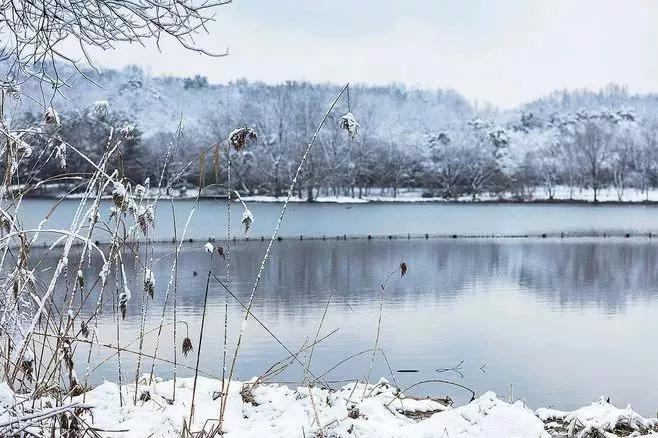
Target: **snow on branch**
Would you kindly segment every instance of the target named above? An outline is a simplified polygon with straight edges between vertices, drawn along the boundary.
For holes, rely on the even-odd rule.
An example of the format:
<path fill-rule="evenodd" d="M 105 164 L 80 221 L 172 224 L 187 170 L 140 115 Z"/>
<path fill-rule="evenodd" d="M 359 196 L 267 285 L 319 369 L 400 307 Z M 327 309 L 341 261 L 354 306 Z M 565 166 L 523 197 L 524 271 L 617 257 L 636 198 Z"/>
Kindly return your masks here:
<path fill-rule="evenodd" d="M 98 1 L 84 0 L 42 0 L 26 1 L 0 0 L 0 32 L 3 36 L 3 46 L 0 50 L 0 60 L 10 62 L 10 78 L 33 77 L 48 83 L 57 89 L 67 84 L 68 75 L 58 72 L 55 62 L 63 62 L 72 66 L 84 75 L 79 67 L 81 60 L 95 68 L 89 49 L 114 50 L 118 43 L 124 43 L 144 45 L 153 39 L 158 47 L 162 38 L 170 37 L 187 49 L 211 56 L 223 56 L 227 53 L 212 53 L 198 46 L 194 40 L 195 35 L 206 31 L 207 23 L 212 20 L 216 8 L 230 2 L 230 0 L 179 0 L 174 2 L 167 0 Z M 74 55 L 64 48 L 65 41 L 77 41 L 79 46 L 79 54 Z"/>

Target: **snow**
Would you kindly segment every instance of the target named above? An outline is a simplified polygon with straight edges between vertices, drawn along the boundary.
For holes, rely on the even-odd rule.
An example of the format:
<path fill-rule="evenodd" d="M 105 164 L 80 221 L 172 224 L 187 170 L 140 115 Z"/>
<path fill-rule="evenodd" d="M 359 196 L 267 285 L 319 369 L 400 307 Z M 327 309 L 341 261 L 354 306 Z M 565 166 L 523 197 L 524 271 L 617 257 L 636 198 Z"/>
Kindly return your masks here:
<path fill-rule="evenodd" d="M 242 131 L 246 128 L 242 127 L 241 128 L 237 128 L 233 130 L 229 133 L 228 137 L 231 142 L 233 142 L 232 138 L 233 139 L 237 139 L 237 138 L 241 131 Z"/>
<path fill-rule="evenodd" d="M 404 427 L 400 436 L 417 437 L 439 437 L 443 436 L 452 438 L 481 437 L 495 437 L 518 438 L 525 437 L 542 438 L 551 436 L 544 430 L 544 423 L 519 401 L 513 404 L 507 403 L 497 398 L 493 392 L 488 392 L 467 405 L 436 414 L 424 421 Z"/>
<path fill-rule="evenodd" d="M 338 196 L 334 197 L 319 197 L 314 199 L 314 202 L 325 203 L 365 203 L 370 202 L 370 199 L 365 197 L 361 198 L 354 198 L 346 196 Z M 260 195 L 256 195 L 252 196 L 242 196 L 243 201 L 256 202 L 285 202 L 286 197 L 279 197 Z M 306 202 L 306 199 L 295 198 L 291 198 L 289 202 Z"/>
<path fill-rule="evenodd" d="M 145 268 L 145 281 L 150 283 L 154 285 L 155 283 L 155 276 L 154 272 L 150 269 L 149 268 Z"/>
<path fill-rule="evenodd" d="M 128 287 L 124 285 L 123 290 L 123 291 L 119 296 L 120 304 L 121 302 L 125 303 L 129 302 L 132 297 L 132 293 Z"/>
<path fill-rule="evenodd" d="M 428 196 L 423 189 L 406 188 L 400 189 L 395 197 L 390 194 L 390 190 L 383 194 L 380 189 L 372 189 L 370 195 L 354 196 L 315 196 L 313 201 L 317 203 L 358 204 L 375 202 L 398 203 L 454 202 L 454 201 L 466 203 L 474 202 L 471 195 L 462 196 L 456 199 L 448 199 L 438 196 Z M 534 191 L 530 201 L 571 202 L 593 202 L 593 190 L 577 188 L 572 190 L 565 186 L 556 186 L 554 197 L 551 201 L 545 190 L 539 187 Z M 601 188 L 597 193 L 597 198 L 600 202 L 622 202 L 629 203 L 658 202 L 658 189 L 651 189 L 648 193 L 632 188 L 625 189 L 621 201 L 614 187 Z M 145 187 L 141 199 L 195 199 L 199 194 L 197 188 L 188 188 L 184 193 L 176 189 L 172 189 L 170 194 L 163 194 L 156 188 L 149 188 Z M 513 193 L 490 193 L 484 192 L 478 196 L 475 202 L 494 202 L 498 201 L 519 202 Z M 81 193 L 66 194 L 66 190 L 55 184 L 44 184 L 38 186 L 48 190 L 47 195 L 53 198 L 59 199 L 63 196 L 72 199 L 83 197 Z M 281 203 L 285 201 L 285 196 L 278 197 L 265 195 L 243 195 L 240 199 L 245 202 Z M 123 193 L 127 194 L 127 189 L 123 184 L 115 182 L 116 194 Z M 306 202 L 306 198 L 292 197 L 289 202 L 297 203 Z M 14 185 L 10 188 L 15 191 L 24 188 L 24 185 Z M 111 195 L 103 195 L 102 199 L 111 199 Z"/>
<path fill-rule="evenodd" d="M 645 431 L 651 428 L 658 426 L 658 420 L 654 419 L 647 419 L 642 417 L 633 410 L 630 405 L 623 409 L 617 408 L 604 400 L 603 396 L 602 398 L 588 406 L 570 412 L 544 408 L 538 409 L 536 415 L 544 421 L 559 420 L 567 424 L 582 427 L 583 429 L 602 430 L 608 432 L 613 432 L 618 426 L 628 426 L 631 430 L 638 431 Z"/>
<path fill-rule="evenodd" d="M 303 429 L 307 436 L 353 437 L 368 438 L 392 437 L 399 438 L 435 437 L 466 438 L 548 438 L 561 435 L 556 420 L 567 421 L 572 417 L 584 422 L 573 430 L 581 436 L 585 431 L 600 426 L 607 431 L 609 437 L 626 436 L 615 434 L 615 426 L 629 423 L 639 425 L 634 436 L 654 436 L 648 428 L 655 428 L 657 420 L 643 418 L 629 408 L 619 409 L 601 400 L 571 413 L 541 408 L 535 413 L 519 401 L 511 404 L 500 399 L 492 392 L 486 392 L 465 406 L 451 407 L 429 398 L 406 397 L 384 379 L 365 388 L 362 383 L 352 383 L 335 390 L 307 386 L 294 388 L 276 384 L 255 384 L 256 379 L 244 383 L 234 382 L 230 385 L 224 426 L 225 438 L 300 437 Z M 122 430 L 128 430 L 131 437 L 179 437 L 183 422 L 189 420 L 193 378 L 185 378 L 176 380 L 176 399 L 172 400 L 174 382 L 156 378 L 149 384 L 150 378 L 145 374 L 140 381 L 137 404 L 133 402 L 135 393 L 135 383 L 122 386 L 124 405 L 119 404 L 119 386 L 111 382 L 105 382 L 82 396 L 66 399 L 64 403 L 83 402 L 92 406 L 91 413 L 83 413 L 83 418 L 98 428 L 110 431 L 102 436 L 114 437 L 127 436 Z M 203 426 L 216 425 L 221 401 L 221 380 L 198 377 L 192 431 L 199 431 Z M 7 407 L 26 397 L 14 394 L 5 383 L 0 383 L 0 406 Z M 9 419 L 8 413 L 0 411 L 0 424 Z M 42 397 L 36 404 L 44 408 L 50 400 Z"/>
<path fill-rule="evenodd" d="M 30 145 L 25 142 L 21 140 L 17 141 L 18 150 L 23 152 L 23 158 L 28 158 L 32 155 L 33 149 Z"/>
<path fill-rule="evenodd" d="M 245 210 L 244 210 L 242 215 L 241 222 L 243 225 L 245 229 L 245 233 L 246 235 L 248 231 L 252 224 L 253 224 L 254 220 L 252 212 L 248 209 L 247 209 L 245 205 Z"/>
<path fill-rule="evenodd" d="M 109 272 L 110 268 L 110 263 L 106 262 L 105 262 L 102 267 L 99 273 L 99 276 L 103 285 L 106 284 L 107 276 Z"/>
<path fill-rule="evenodd" d="M 60 125 L 60 118 L 58 112 L 52 107 L 48 107 L 45 112 L 45 119 L 46 123 L 50 124 L 54 124 L 58 126 Z"/>
<path fill-rule="evenodd" d="M 107 100 L 98 100 L 94 102 L 94 112 L 99 115 L 104 115 L 108 113 L 109 109 L 109 104 Z"/>
<path fill-rule="evenodd" d="M 449 200 L 438 196 L 423 197 L 423 189 L 401 189 L 396 196 L 373 194 L 359 197 L 343 196 L 316 196 L 313 201 L 319 203 L 356 204 L 375 202 L 408 203 L 443 202 L 457 201 L 467 203 L 473 202 L 471 195 L 466 195 L 453 200 Z M 556 186 L 554 197 L 551 201 L 543 188 L 537 188 L 531 201 L 572 202 L 593 202 L 594 197 L 592 189 L 583 189 L 577 188 L 573 190 L 565 186 Z M 639 190 L 631 188 L 625 190 L 620 201 L 615 188 L 601 188 L 597 193 L 597 198 L 599 202 L 624 202 L 629 203 L 658 202 L 658 189 L 651 189 L 648 194 Z M 512 193 L 495 194 L 491 193 L 483 193 L 478 196 L 476 201 L 517 201 Z M 246 202 L 284 202 L 286 197 L 279 197 L 260 195 L 241 197 Z M 290 202 L 306 202 L 306 198 L 291 198 Z"/>
<path fill-rule="evenodd" d="M 125 197 L 127 193 L 127 191 L 123 183 L 116 181 L 114 181 L 114 186 L 113 195 L 120 197 Z"/>
<path fill-rule="evenodd" d="M 132 134 L 135 129 L 135 125 L 130 123 L 126 123 L 121 129 L 121 133 L 124 137 L 125 138 L 129 138 Z"/>
<path fill-rule="evenodd" d="M 119 294 L 118 301 L 119 307 L 121 311 L 122 318 L 125 318 L 127 309 L 127 305 L 130 301 L 132 297 L 132 294 L 126 283 L 125 278 L 125 273 L 123 273 L 124 279 L 123 291 Z"/>
<path fill-rule="evenodd" d="M 62 169 L 66 168 L 66 143 L 60 141 L 59 145 L 55 146 L 55 158 L 57 162 Z"/>
<path fill-rule="evenodd" d="M 249 143 L 257 140 L 257 134 L 252 128 L 248 127 L 242 127 L 232 130 L 228 137 L 228 138 L 232 146 L 238 151 L 240 151 Z"/>
<path fill-rule="evenodd" d="M 359 125 L 356 121 L 354 115 L 350 112 L 349 112 L 341 116 L 340 123 L 340 127 L 346 131 L 353 142 L 358 132 Z"/>

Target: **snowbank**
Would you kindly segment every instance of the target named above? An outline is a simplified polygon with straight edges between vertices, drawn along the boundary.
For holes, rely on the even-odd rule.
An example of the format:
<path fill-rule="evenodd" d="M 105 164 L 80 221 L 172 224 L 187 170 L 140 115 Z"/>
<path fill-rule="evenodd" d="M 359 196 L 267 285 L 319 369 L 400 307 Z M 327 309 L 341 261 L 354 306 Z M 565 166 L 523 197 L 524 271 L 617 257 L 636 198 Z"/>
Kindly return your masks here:
<path fill-rule="evenodd" d="M 342 196 L 314 196 L 314 202 L 323 203 L 353 204 L 375 202 L 409 203 L 442 202 L 454 201 L 467 203 L 474 202 L 471 195 L 465 195 L 453 200 L 448 200 L 439 196 L 429 196 L 424 189 L 400 189 L 395 197 L 391 196 L 390 190 L 372 189 L 369 195 L 364 195 L 360 197 Z M 592 189 L 582 188 L 571 189 L 565 186 L 556 186 L 554 192 L 554 197 L 550 200 L 546 190 L 538 187 L 525 202 L 593 202 L 594 194 Z M 648 193 L 632 188 L 626 189 L 623 193 L 620 201 L 618 191 L 613 186 L 598 190 L 597 197 L 599 202 L 629 203 L 658 202 L 658 189 L 652 188 Z M 198 188 L 192 187 L 185 190 L 172 189 L 166 194 L 160 193 L 157 188 L 144 189 L 144 199 L 170 199 L 195 199 L 198 195 Z M 39 192 L 35 195 L 53 198 L 59 198 L 63 196 L 73 199 L 82 197 L 83 193 L 67 193 L 71 186 L 55 183 L 43 184 L 41 188 L 47 187 L 48 191 Z M 512 193 L 497 194 L 484 192 L 477 197 L 476 202 L 519 202 L 516 195 Z M 246 202 L 284 202 L 287 197 L 283 196 L 276 197 L 267 195 L 242 195 L 242 200 Z M 218 196 L 224 197 L 226 193 L 212 193 L 207 191 L 202 194 L 201 198 Z M 293 196 L 289 202 L 306 202 L 306 197 Z M 24 186 L 15 185 L 10 187 L 11 190 L 18 190 Z M 112 195 L 106 194 L 103 198 L 110 199 Z"/>
<path fill-rule="evenodd" d="M 602 398 L 590 405 L 571 412 L 542 408 L 537 410 L 536 415 L 547 423 L 547 427 L 556 431 L 566 431 L 569 436 L 573 436 L 573 431 L 584 430 L 591 434 L 598 433 L 604 437 L 607 431 L 612 433 L 618 430 L 626 430 L 630 433 L 647 433 L 658 426 L 658 421 L 654 419 L 647 419 L 640 416 L 629 405 L 624 409 L 619 409 L 607 402 Z M 588 436 L 581 431 L 582 436 Z"/>
<path fill-rule="evenodd" d="M 371 437 L 530 438 L 546 438 L 561 436 L 589 437 L 605 431 L 604 437 L 631 436 L 658 436 L 650 434 L 658 424 L 657 420 L 643 418 L 630 408 L 618 409 L 602 400 L 573 412 L 540 409 L 535 413 L 520 402 L 511 404 L 500 400 L 493 392 L 488 392 L 464 406 L 454 408 L 429 398 L 420 399 L 403 397 L 397 389 L 383 379 L 375 385 L 349 384 L 338 390 L 303 387 L 293 389 L 275 384 L 231 383 L 225 419 L 225 437 L 248 438 L 304 436 L 345 437 Z M 173 401 L 173 382 L 156 379 L 150 385 L 145 377 L 138 390 L 135 404 L 135 385 L 125 385 L 121 392 L 124 406 L 120 406 L 119 386 L 106 382 L 85 394 L 67 401 L 84 403 L 93 406 L 91 412 L 82 414 L 85 421 L 103 431 L 102 436 L 130 437 L 179 437 L 184 419 L 189 421 L 192 378 L 178 379 L 176 385 L 176 397 Z M 221 381 L 199 377 L 195 401 L 195 411 L 191 431 L 198 431 L 205 425 L 207 430 L 219 416 Z M 4 409 L 15 404 L 22 397 L 13 394 L 6 385 L 0 383 L 0 403 Z M 0 416 L 0 434 L 8 432 L 1 427 L 11 419 L 6 410 Z M 38 404 L 45 408 L 50 400 L 42 398 Z"/>
<path fill-rule="evenodd" d="M 474 202 L 471 195 L 465 195 L 453 200 L 448 200 L 441 197 L 423 195 L 423 190 L 411 189 L 405 189 L 398 192 L 397 196 L 373 194 L 361 197 L 337 196 L 319 196 L 314 198 L 314 202 L 325 203 L 361 203 L 376 202 L 409 203 L 444 202 L 455 201 L 464 203 L 479 202 L 496 202 L 500 201 L 511 202 L 518 202 L 517 197 L 511 193 L 495 194 L 481 193 Z M 567 187 L 557 186 L 552 200 L 544 189 L 538 188 L 527 202 L 587 202 L 592 203 L 594 199 L 593 189 L 579 189 L 571 190 Z M 648 194 L 635 189 L 626 189 L 620 201 L 617 191 L 613 188 L 603 188 L 597 194 L 598 202 L 629 203 L 658 202 L 658 189 L 651 189 Z M 257 202 L 283 202 L 286 197 L 258 196 L 242 196 L 243 200 Z M 303 198 L 293 197 L 290 202 L 306 202 Z"/>
<path fill-rule="evenodd" d="M 341 196 L 316 196 L 313 202 L 322 203 L 352 204 L 373 202 L 408 203 L 443 202 L 454 201 L 468 203 L 474 202 L 471 195 L 462 196 L 454 200 L 450 200 L 437 196 L 428 196 L 423 189 L 400 189 L 395 197 L 383 194 L 375 194 L 382 191 L 373 188 L 370 195 L 365 195 L 361 197 Z M 548 193 L 543 188 L 537 188 L 530 199 L 525 202 L 587 202 L 591 203 L 594 199 L 594 193 L 592 189 L 583 188 L 571 189 L 565 186 L 556 186 L 553 199 L 549 199 Z M 648 194 L 639 190 L 631 188 L 625 190 L 620 201 L 618 191 L 612 187 L 599 189 L 597 196 L 598 202 L 627 203 L 658 202 L 658 189 L 651 189 Z M 519 201 L 513 193 L 494 194 L 485 192 L 480 194 L 475 202 L 495 202 L 499 201 L 514 202 Z M 260 202 L 285 202 L 285 196 L 278 197 L 262 195 L 242 196 L 243 201 Z M 196 196 L 198 189 L 189 189 L 185 196 L 190 197 Z M 306 202 L 306 198 L 292 197 L 290 202 Z"/>

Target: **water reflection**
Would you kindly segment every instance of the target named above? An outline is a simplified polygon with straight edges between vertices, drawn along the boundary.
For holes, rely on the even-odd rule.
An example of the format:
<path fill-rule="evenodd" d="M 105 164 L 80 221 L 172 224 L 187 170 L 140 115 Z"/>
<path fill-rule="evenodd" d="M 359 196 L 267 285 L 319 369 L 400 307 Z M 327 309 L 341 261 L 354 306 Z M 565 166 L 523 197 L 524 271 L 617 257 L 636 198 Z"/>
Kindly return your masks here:
<path fill-rule="evenodd" d="M 449 376 L 480 391 L 492 389 L 506 395 L 512 383 L 516 397 L 526 397 L 531 406 L 558 405 L 566 408 L 581 405 L 605 393 L 618 403 L 631 402 L 646 414 L 654 414 L 658 386 L 653 375 L 658 358 L 652 346 L 658 325 L 656 246 L 650 239 L 534 240 L 448 240 L 336 241 L 284 241 L 276 244 L 254 301 L 254 313 L 291 349 L 297 349 L 314 337 L 330 291 L 334 289 L 343 297 L 332 301 L 321 333 L 340 329 L 315 349 L 312 369 L 319 373 L 350 355 L 372 347 L 377 321 L 381 281 L 404 260 L 410 267 L 404 280 L 395 275 L 385 291 L 382 345 L 393 368 L 419 368 L 419 374 L 395 374 L 401 384 L 439 377 L 435 370 L 464 361 L 464 377 Z M 178 316 L 188 322 L 195 347 L 209 259 L 199 243 L 186 246 L 180 261 L 177 301 Z M 260 373 L 286 354 L 255 321 L 249 322 L 238 374 L 244 379 Z M 200 368 L 219 375 L 224 311 L 224 291 L 218 284 L 211 282 L 207 328 Z M 232 247 L 232 288 L 241 301 L 247 301 L 265 246 L 259 242 L 240 242 Z M 173 245 L 156 245 L 155 253 L 156 296 L 149 304 L 147 327 L 155 327 L 159 322 L 172 260 Z M 369 358 L 362 355 L 326 376 L 336 380 L 362 378 Z M 139 294 L 134 294 L 126 321 L 121 323 L 121 339 L 136 339 L 140 312 Z M 113 318 L 108 312 L 101 317 L 101 340 L 114 341 Z M 232 299 L 229 311 L 233 343 L 243 310 Z M 94 373 L 94 380 L 116 379 L 116 365 L 111 360 Z M 160 349 L 164 357 L 173 358 L 170 327 L 165 327 Z M 459 400 L 464 394 L 447 387 L 419 388 L 420 392 L 448 393 Z M 122 365 L 127 377 L 134 375 L 135 358 L 126 354 Z M 293 364 L 278 379 L 296 380 L 303 373 Z M 224 261 L 215 256 L 210 267 L 223 279 Z M 387 366 L 379 359 L 373 374 L 389 375 Z M 155 334 L 146 337 L 146 352 L 154 349 Z M 91 278 L 96 275 L 100 266 L 96 263 L 84 273 Z M 163 364 L 158 373 L 169 377 L 172 366 Z M 106 359 L 108 352 L 97 352 L 94 360 Z M 192 358 L 186 358 L 182 365 L 193 365 Z M 77 354 L 86 354 L 86 347 L 80 347 Z M 139 292 L 141 279 L 132 288 Z M 188 375 L 190 370 L 180 369 L 179 374 Z M 185 328 L 179 327 L 179 341 Z"/>

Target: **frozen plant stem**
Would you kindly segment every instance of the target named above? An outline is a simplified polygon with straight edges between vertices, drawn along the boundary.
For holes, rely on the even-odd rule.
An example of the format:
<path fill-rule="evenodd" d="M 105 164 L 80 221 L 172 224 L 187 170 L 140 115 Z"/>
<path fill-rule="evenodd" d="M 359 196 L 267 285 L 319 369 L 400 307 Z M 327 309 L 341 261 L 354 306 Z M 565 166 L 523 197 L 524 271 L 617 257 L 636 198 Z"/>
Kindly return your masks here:
<path fill-rule="evenodd" d="M 251 317 L 290 355 L 288 358 L 292 359 L 299 364 L 302 368 L 306 369 L 306 365 L 298 358 L 298 354 L 294 353 L 281 341 L 279 337 L 273 332 L 259 319 L 252 312 Z M 246 310 L 245 304 L 241 302 L 237 296 L 213 273 L 212 276 L 224 289 L 242 308 Z M 316 381 L 320 381 L 311 371 L 307 369 L 307 374 L 312 377 Z M 338 330 L 337 328 L 334 332 Z"/>
<path fill-rule="evenodd" d="M 324 311 L 316 332 L 314 340 L 312 344 L 304 372 L 304 380 L 305 382 L 308 376 L 308 371 L 310 370 L 313 353 L 321 331 L 322 326 L 326 317 L 331 300 L 333 292 L 333 290 L 331 290 L 328 297 Z"/>
<path fill-rule="evenodd" d="M 159 346 L 160 337 L 162 332 L 162 328 L 164 324 L 164 320 L 166 313 L 166 309 L 170 292 L 178 267 L 178 261 L 184 240 L 189 224 L 198 204 L 198 196 L 193 206 L 188 215 L 182 234 L 175 251 L 174 260 L 170 273 L 170 277 L 165 292 L 165 297 L 156 340 L 153 356 L 157 357 Z M 151 382 L 155 371 L 155 358 L 152 363 L 150 376 L 148 381 Z"/>
<path fill-rule="evenodd" d="M 226 394 L 225 389 L 225 382 L 227 366 L 227 348 L 228 326 L 229 289 L 231 284 L 230 281 L 230 267 L 231 245 L 231 162 L 230 154 L 231 148 L 229 144 L 227 151 L 227 234 L 227 238 L 226 243 L 227 247 L 226 252 L 226 282 L 225 295 L 224 318 L 224 333 L 223 342 L 222 365 L 222 375 L 221 390 L 222 394 Z"/>
<path fill-rule="evenodd" d="M 268 259 L 271 249 L 279 231 L 288 204 L 292 196 L 300 174 L 311 149 L 319 133 L 334 107 L 348 88 L 348 83 L 337 96 L 325 114 L 313 135 L 301 159 L 289 188 L 287 196 L 282 208 L 273 233 L 266 250 L 263 258 L 247 304 L 242 326 L 237 341 L 230 368 L 225 394 L 227 394 L 230 386 L 230 382 L 233 376 L 237 359 L 242 341 L 246 324 L 250 314 L 255 293 L 259 285 L 263 270 Z M 217 430 L 221 432 L 228 397 L 224 396 L 221 403 L 219 421 Z"/>
<path fill-rule="evenodd" d="M 197 354 L 195 370 L 192 393 L 189 424 L 192 425 L 195 403 L 195 397 L 198 375 L 199 366 L 201 351 L 206 312 L 210 278 L 212 271 L 212 257 L 214 251 L 210 251 L 209 256 L 209 265 L 205 290 L 203 309 L 199 338 L 197 346 Z"/>
<path fill-rule="evenodd" d="M 362 396 L 362 400 L 365 398 L 374 362 L 378 348 L 381 330 L 382 317 L 383 313 L 384 295 L 385 289 L 389 279 L 396 273 L 403 270 L 406 272 L 406 264 L 403 264 L 389 274 L 386 279 L 381 285 L 380 301 L 378 321 L 376 333 L 376 336 L 368 371 L 365 382 L 364 389 Z M 401 266 L 405 266 L 404 268 Z"/>
<path fill-rule="evenodd" d="M 120 259 L 118 259 L 117 267 L 116 265 L 115 270 L 115 282 L 117 290 L 114 297 L 115 307 L 114 305 L 116 328 L 116 336 L 117 346 L 120 346 L 120 313 L 121 313 L 119 301 L 119 291 L 121 290 L 119 280 L 119 276 L 118 272 L 120 268 Z M 122 383 L 122 379 L 121 356 L 120 351 L 117 351 L 117 374 L 119 393 L 119 404 L 121 408 L 123 406 Z"/>
<path fill-rule="evenodd" d="M 178 270 L 176 265 L 174 276 L 173 309 L 173 334 L 172 332 L 173 340 L 173 383 L 172 400 L 176 400 L 177 363 L 177 347 L 178 349 L 177 340 L 177 296 L 178 274 Z M 170 200 L 171 206 L 174 241 L 177 241 L 176 226 L 176 219 L 174 201 L 172 197 Z"/>

